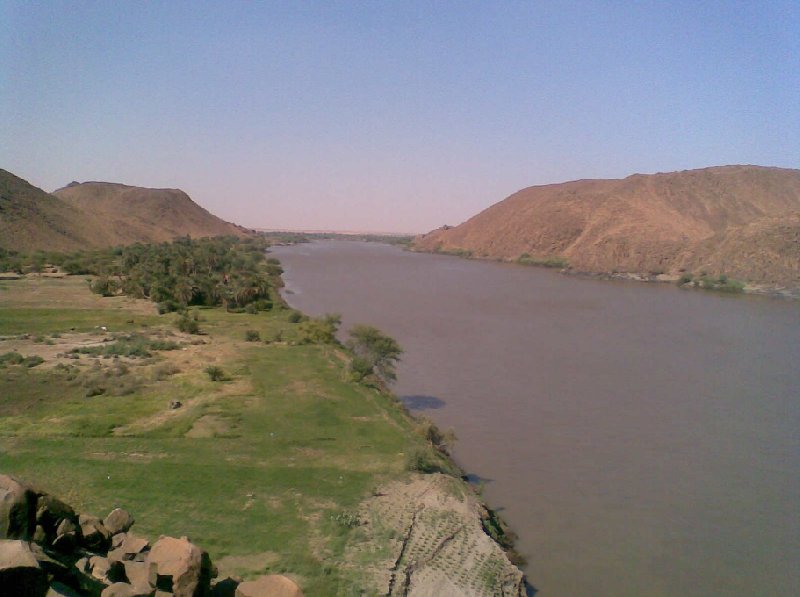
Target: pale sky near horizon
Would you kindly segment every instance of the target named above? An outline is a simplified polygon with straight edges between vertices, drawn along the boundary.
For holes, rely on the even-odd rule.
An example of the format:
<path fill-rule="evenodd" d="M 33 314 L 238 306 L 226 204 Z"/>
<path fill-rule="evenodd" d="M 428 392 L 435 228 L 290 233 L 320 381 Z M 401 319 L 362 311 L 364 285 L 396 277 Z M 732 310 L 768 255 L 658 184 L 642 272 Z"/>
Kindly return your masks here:
<path fill-rule="evenodd" d="M 218 216 L 249 227 L 420 232 L 462 221 L 521 188 L 582 178 L 609 178 L 735 163 L 800 168 L 800 1 L 558 2 L 85 2 L 0 0 L 0 166 L 49 191 L 73 181 L 102 180 L 151 187 L 177 187 Z"/>

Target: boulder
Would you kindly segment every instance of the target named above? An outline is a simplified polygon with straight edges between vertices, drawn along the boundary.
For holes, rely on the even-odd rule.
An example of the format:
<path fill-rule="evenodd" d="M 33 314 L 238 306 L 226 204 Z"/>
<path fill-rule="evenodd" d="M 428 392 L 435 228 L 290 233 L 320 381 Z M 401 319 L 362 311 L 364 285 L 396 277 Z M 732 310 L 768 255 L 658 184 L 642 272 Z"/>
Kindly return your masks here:
<path fill-rule="evenodd" d="M 88 560 L 88 571 L 94 578 L 106 584 L 112 584 L 116 582 L 121 582 L 126 579 L 126 575 L 124 565 L 120 562 L 111 560 L 105 557 L 99 556 L 91 556 Z"/>
<path fill-rule="evenodd" d="M 114 535 L 112 542 L 112 550 L 108 552 L 108 558 L 119 561 L 138 560 L 142 561 L 144 558 L 136 557 L 145 553 L 149 547 L 149 542 L 145 539 L 130 533 Z M 117 542 L 117 537 L 124 537 L 121 541 Z"/>
<path fill-rule="evenodd" d="M 48 590 L 47 575 L 41 567 L 27 542 L 20 540 L 0 540 L 0 589 L 3 595 L 34 597 L 44 597 Z"/>
<path fill-rule="evenodd" d="M 300 587 L 293 581 L 287 577 L 282 575 L 266 575 L 258 578 L 253 581 L 242 582 L 236 588 L 235 597 L 304 597 Z"/>
<path fill-rule="evenodd" d="M 133 586 L 127 583 L 118 582 L 106 587 L 101 594 L 101 597 L 150 597 L 155 594 L 155 590 L 151 588 L 145 589 Z"/>
<path fill-rule="evenodd" d="M 36 493 L 31 489 L 8 475 L 0 474 L 0 539 L 30 539 L 35 531 L 36 507 Z"/>
<path fill-rule="evenodd" d="M 128 531 L 134 523 L 134 519 L 128 511 L 118 508 L 116 508 L 102 521 L 107 530 L 113 535 Z"/>
<path fill-rule="evenodd" d="M 171 592 L 177 597 L 195 597 L 207 594 L 209 589 L 211 565 L 207 553 L 203 551 L 183 537 L 179 539 L 163 536 L 152 546 L 145 562 L 155 564 L 157 573 L 156 588 L 162 591 Z"/>
<path fill-rule="evenodd" d="M 89 550 L 95 552 L 106 552 L 110 544 L 111 534 L 97 517 L 81 514 L 79 520 L 80 533 L 82 537 L 81 544 Z"/>
<path fill-rule="evenodd" d="M 122 562 L 128 582 L 135 587 L 140 588 L 155 589 L 157 582 L 157 568 L 154 563 L 148 562 L 125 561 Z"/>
<path fill-rule="evenodd" d="M 42 526 L 47 536 L 48 542 L 52 542 L 56 535 L 60 526 L 66 521 L 70 526 L 64 532 L 73 532 L 77 530 L 75 523 L 78 518 L 75 512 L 70 506 L 59 500 L 47 494 L 43 494 L 38 498 L 36 510 L 36 523 Z"/>

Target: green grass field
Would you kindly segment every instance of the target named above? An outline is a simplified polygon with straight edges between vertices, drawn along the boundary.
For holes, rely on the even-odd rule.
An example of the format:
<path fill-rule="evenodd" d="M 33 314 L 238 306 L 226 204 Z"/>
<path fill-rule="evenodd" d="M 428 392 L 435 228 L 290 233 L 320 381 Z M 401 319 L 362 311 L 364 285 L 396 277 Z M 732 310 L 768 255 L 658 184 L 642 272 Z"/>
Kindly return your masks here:
<path fill-rule="evenodd" d="M 51 357 L 37 367 L 0 366 L 0 468 L 68 501 L 81 511 L 103 515 L 118 506 L 129 509 L 138 520 L 133 530 L 154 539 L 161 534 L 186 535 L 207 550 L 222 573 L 251 576 L 266 572 L 287 572 L 295 577 L 308 595 L 361 595 L 358 571 L 341 565 L 351 528 L 341 522 L 377 485 L 404 474 L 406 452 L 427 448 L 423 439 L 413 432 L 413 423 L 392 397 L 349 381 L 346 372 L 347 355 L 337 346 L 292 345 L 296 324 L 289 323 L 285 309 L 256 315 L 227 313 L 219 308 L 200 310 L 202 335 L 192 340 L 182 335 L 170 337 L 182 347 L 144 359 L 116 359 L 82 354 L 57 370 Z M 0 296 L 0 335 L 18 337 L 0 342 L 0 354 L 21 335 L 91 332 L 105 325 L 111 334 L 133 330 L 171 335 L 176 315 L 157 316 L 110 299 L 87 298 L 86 284 L 68 280 L 37 283 L 26 280 L 5 282 Z M 116 367 L 107 392 L 90 396 L 80 380 L 92 375 L 109 374 Z M 213 382 L 203 370 L 210 365 L 222 367 L 229 381 Z M 245 342 L 245 331 L 258 330 L 262 339 L 284 338 L 281 343 Z M 113 395 L 114 384 L 133 378 L 131 393 Z M 154 375 L 166 363 L 174 368 L 168 376 Z M 169 409 L 170 400 L 181 400 L 182 408 Z M 55 305 L 47 299 L 48 292 L 59 299 Z M 24 345 L 29 353 L 42 344 Z"/>

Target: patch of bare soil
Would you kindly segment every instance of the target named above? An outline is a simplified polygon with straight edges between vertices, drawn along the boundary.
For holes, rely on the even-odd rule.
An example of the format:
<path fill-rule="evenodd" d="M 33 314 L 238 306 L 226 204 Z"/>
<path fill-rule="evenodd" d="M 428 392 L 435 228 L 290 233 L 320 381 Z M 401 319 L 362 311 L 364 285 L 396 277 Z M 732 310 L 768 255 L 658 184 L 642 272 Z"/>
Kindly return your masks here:
<path fill-rule="evenodd" d="M 361 523 L 347 549 L 347 565 L 359 570 L 377 595 L 424 597 L 469 596 L 525 596 L 523 573 L 510 562 L 500 546 L 485 533 L 481 522 L 487 513 L 475 495 L 458 480 L 444 475 L 416 475 L 409 481 L 394 481 L 383 487 L 361 505 L 359 516 Z"/>

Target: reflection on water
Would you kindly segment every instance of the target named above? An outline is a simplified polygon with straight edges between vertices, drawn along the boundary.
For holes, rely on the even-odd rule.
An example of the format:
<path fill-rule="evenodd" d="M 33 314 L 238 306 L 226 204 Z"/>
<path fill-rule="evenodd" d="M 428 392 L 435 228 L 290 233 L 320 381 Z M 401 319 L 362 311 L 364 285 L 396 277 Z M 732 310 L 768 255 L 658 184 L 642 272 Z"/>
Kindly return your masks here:
<path fill-rule="evenodd" d="M 409 397 L 436 397 L 428 414 L 441 428 L 453 427 L 458 435 L 455 456 L 469 472 L 493 479 L 483 489 L 490 504 L 500 509 L 520 537 L 518 548 L 528 557 L 527 574 L 542 596 L 683 596 L 800 595 L 800 372 L 800 304 L 753 297 L 729 297 L 665 286 L 577 279 L 546 270 L 404 252 L 389 246 L 334 242 L 277 249 L 285 268 L 290 304 L 310 313 L 341 312 L 345 328 L 355 322 L 373 324 L 395 337 L 406 351 L 398 370 L 397 394 Z"/>

